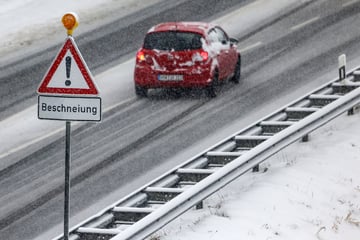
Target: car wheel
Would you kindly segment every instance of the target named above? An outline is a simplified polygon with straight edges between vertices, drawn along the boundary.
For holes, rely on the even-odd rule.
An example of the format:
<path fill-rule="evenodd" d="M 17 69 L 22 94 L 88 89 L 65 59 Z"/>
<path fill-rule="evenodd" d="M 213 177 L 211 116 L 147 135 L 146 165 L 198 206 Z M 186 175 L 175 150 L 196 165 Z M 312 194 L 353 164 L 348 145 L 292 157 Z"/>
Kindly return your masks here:
<path fill-rule="evenodd" d="M 216 87 L 218 84 L 218 74 L 217 70 L 214 74 L 213 79 L 211 83 L 206 89 L 206 93 L 209 98 L 215 98 L 217 95 Z"/>
<path fill-rule="evenodd" d="M 231 81 L 235 83 L 239 83 L 240 82 L 241 74 L 241 58 L 239 57 L 236 64 L 233 77 L 232 77 Z"/>
<path fill-rule="evenodd" d="M 135 88 L 135 92 L 137 96 L 142 97 L 147 97 L 147 95 L 148 89 L 140 86 L 137 86 L 136 84 Z"/>

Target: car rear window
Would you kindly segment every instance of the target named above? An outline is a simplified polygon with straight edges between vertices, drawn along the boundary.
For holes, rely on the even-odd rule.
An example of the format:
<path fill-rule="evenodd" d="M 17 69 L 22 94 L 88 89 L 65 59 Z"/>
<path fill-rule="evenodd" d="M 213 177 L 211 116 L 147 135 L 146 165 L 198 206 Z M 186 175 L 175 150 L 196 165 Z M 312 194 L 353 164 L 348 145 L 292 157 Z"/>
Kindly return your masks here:
<path fill-rule="evenodd" d="M 155 32 L 147 34 L 144 41 L 144 48 L 147 49 L 165 50 L 170 51 L 175 50 L 173 51 L 190 50 L 199 49 L 202 47 L 201 40 L 202 35 L 195 33 L 185 32 L 171 31 L 166 32 Z"/>

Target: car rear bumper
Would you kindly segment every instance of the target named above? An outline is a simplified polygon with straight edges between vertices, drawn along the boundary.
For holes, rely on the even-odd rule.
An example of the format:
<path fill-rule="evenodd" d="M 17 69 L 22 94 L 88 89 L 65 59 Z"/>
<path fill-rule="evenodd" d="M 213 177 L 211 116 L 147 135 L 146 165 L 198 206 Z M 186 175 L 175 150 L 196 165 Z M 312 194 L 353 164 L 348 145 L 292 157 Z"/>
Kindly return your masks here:
<path fill-rule="evenodd" d="M 175 72 L 160 71 L 154 70 L 148 67 L 136 66 L 134 74 L 134 80 L 136 85 L 146 88 L 190 88 L 205 87 L 211 85 L 211 72 L 210 67 L 205 68 L 194 68 L 190 70 L 184 71 L 179 70 Z M 164 76 L 172 76 L 168 78 L 172 80 L 160 80 L 159 77 L 160 75 Z"/>

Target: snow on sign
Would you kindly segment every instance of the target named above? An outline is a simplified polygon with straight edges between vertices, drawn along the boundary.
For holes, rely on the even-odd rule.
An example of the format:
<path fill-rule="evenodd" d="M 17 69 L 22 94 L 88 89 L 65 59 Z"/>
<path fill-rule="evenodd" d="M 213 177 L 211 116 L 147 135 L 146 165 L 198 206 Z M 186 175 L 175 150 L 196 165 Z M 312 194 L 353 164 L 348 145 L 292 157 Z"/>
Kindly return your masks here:
<path fill-rule="evenodd" d="M 38 89 L 38 94 L 75 95 L 98 95 L 99 93 L 95 84 L 93 80 L 92 76 L 85 63 L 78 49 L 74 40 L 71 36 L 68 36 L 62 48 L 55 59 L 41 83 Z"/>

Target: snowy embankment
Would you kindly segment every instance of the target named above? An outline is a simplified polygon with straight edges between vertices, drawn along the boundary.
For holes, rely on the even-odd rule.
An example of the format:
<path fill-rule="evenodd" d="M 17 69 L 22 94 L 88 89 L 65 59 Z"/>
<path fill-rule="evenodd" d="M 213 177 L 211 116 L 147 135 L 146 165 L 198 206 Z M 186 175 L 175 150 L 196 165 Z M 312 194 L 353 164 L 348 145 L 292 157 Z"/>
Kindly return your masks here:
<path fill-rule="evenodd" d="M 280 239 L 316 240 L 320 239 L 343 240 L 358 240 L 360 236 L 360 155 L 360 112 L 352 116 L 343 115 L 311 134 L 309 143 L 296 143 L 277 154 L 262 165 L 262 171 L 258 173 L 248 173 L 207 199 L 202 210 L 193 210 L 186 213 L 154 235 L 163 240 L 209 239 L 224 240 L 234 240 L 245 239 L 249 240 Z"/>
<path fill-rule="evenodd" d="M 10 1 L 6 0 L 0 0 L 0 21 L 1 31 L 0 40 L 2 44 L 0 46 L 0 64 L 5 64 L 11 59 L 35 53 L 40 50 L 43 50 L 44 46 L 59 44 L 65 39 L 66 33 L 61 23 L 61 17 L 67 12 L 76 12 L 79 17 L 80 24 L 74 35 L 78 35 L 91 30 L 106 23 L 119 16 L 130 14 L 140 9 L 145 8 L 162 0 L 149 0 L 145 1 L 125 0 L 111 1 L 113 0 L 94 0 L 90 1 L 86 0 L 50 0 L 14 0 Z"/>

